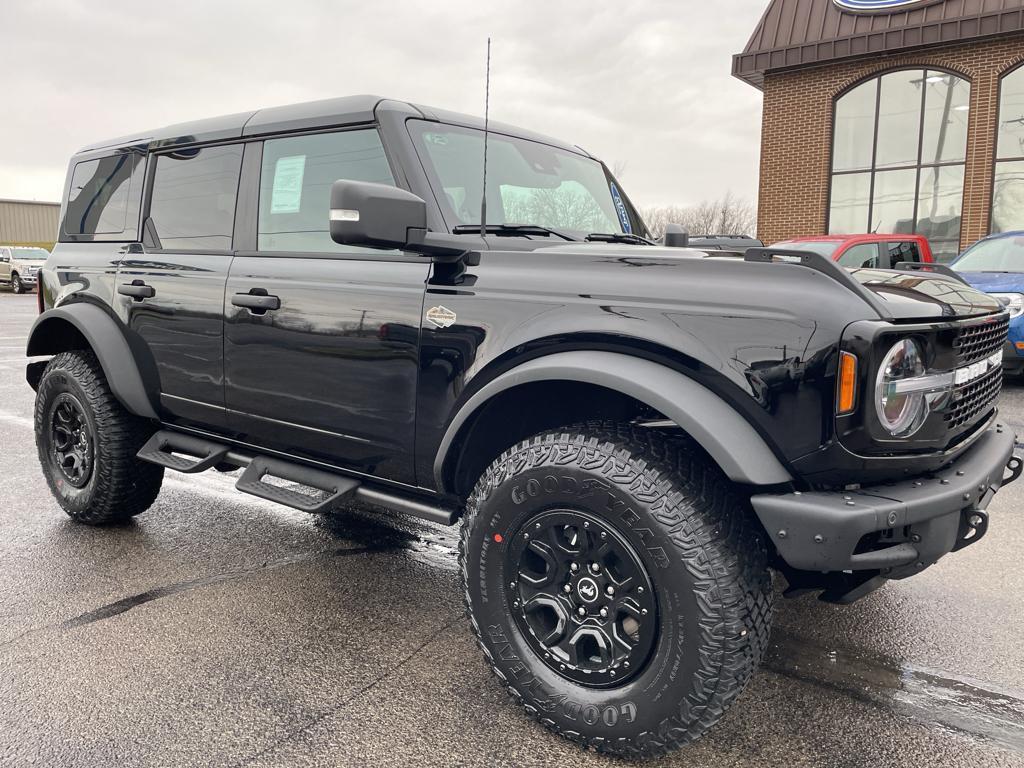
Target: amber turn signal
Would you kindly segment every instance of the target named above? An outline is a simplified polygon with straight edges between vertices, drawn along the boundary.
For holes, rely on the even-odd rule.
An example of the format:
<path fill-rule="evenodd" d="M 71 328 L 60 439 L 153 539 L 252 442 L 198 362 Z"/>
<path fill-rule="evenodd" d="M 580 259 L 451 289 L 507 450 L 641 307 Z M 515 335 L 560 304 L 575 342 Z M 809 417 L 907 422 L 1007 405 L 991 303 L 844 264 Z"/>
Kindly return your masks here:
<path fill-rule="evenodd" d="M 857 359 L 855 355 L 847 352 L 841 352 L 839 369 L 837 407 L 837 415 L 846 415 L 854 411 L 856 405 Z"/>

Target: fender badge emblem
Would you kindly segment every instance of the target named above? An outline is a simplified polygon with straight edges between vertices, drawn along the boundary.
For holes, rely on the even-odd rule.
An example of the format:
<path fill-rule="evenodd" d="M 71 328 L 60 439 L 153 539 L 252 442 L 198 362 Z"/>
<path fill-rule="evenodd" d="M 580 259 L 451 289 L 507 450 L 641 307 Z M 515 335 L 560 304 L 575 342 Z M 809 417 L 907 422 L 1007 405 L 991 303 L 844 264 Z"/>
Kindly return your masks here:
<path fill-rule="evenodd" d="M 437 306 L 429 309 L 426 313 L 426 318 L 432 323 L 439 328 L 446 328 L 455 324 L 457 318 L 456 314 L 443 306 Z"/>

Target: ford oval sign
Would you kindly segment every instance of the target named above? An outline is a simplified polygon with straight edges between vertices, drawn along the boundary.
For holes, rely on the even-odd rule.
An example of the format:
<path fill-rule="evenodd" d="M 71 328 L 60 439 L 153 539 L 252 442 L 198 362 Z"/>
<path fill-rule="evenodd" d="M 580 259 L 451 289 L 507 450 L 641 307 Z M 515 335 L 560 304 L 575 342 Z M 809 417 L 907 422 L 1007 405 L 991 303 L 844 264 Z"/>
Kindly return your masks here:
<path fill-rule="evenodd" d="M 834 4 L 843 10 L 855 12 L 893 12 L 915 6 L 927 4 L 935 0 L 833 0 Z"/>

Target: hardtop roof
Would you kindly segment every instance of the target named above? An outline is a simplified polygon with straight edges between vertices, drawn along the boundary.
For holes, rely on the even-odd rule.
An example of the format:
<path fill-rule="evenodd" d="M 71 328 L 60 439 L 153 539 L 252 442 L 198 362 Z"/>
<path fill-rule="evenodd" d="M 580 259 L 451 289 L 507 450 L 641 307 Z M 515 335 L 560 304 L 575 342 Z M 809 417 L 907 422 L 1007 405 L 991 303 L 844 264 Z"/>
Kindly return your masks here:
<path fill-rule="evenodd" d="M 83 147 L 77 154 L 94 153 L 98 151 L 129 148 L 150 151 L 168 147 L 342 126 L 375 122 L 382 111 L 406 113 L 412 118 L 418 118 L 480 129 L 484 128 L 484 121 L 477 117 L 373 95 L 355 95 L 261 109 L 186 122 L 99 142 Z M 556 139 L 491 120 L 489 128 L 492 132 L 517 136 L 589 156 L 584 150 Z"/>

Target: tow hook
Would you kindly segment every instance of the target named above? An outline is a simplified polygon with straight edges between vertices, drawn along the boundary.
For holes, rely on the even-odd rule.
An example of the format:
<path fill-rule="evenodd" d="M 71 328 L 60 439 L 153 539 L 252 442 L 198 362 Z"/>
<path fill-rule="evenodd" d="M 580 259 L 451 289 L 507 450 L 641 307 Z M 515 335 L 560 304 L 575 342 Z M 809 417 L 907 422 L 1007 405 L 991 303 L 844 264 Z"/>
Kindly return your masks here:
<path fill-rule="evenodd" d="M 1001 485 L 1005 486 L 1017 480 L 1024 471 L 1024 459 L 1014 453 L 1007 463 L 1005 470 L 1009 472 L 1009 476 L 1004 475 Z"/>
<path fill-rule="evenodd" d="M 989 516 L 985 510 L 979 509 L 968 509 L 961 512 L 961 518 L 956 542 L 952 550 L 957 551 L 980 540 L 987 532 Z M 1018 468 L 1018 476 L 1020 471 Z"/>

